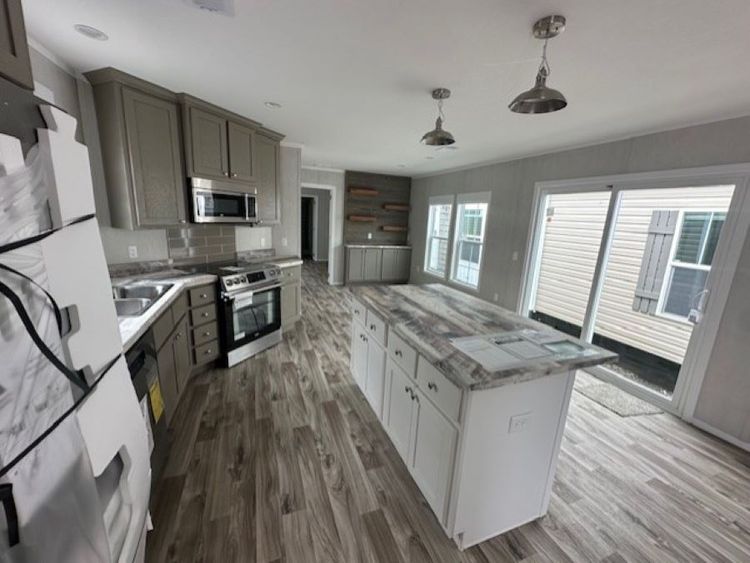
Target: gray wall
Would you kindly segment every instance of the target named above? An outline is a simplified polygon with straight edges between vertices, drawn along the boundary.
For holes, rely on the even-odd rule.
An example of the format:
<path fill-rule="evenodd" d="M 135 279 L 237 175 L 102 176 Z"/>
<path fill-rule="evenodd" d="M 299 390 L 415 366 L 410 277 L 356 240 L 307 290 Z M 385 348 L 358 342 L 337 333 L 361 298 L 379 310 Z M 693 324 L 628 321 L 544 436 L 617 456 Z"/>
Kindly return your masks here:
<path fill-rule="evenodd" d="M 329 228 L 333 246 L 333 256 L 329 256 L 329 269 L 332 269 L 332 280 L 334 284 L 343 284 L 344 276 L 344 257 L 343 234 L 345 189 L 344 184 L 345 178 L 344 171 L 309 168 L 302 168 L 302 185 L 318 185 L 333 186 L 335 194 L 334 224 Z"/>
<path fill-rule="evenodd" d="M 324 189 L 302 188 L 301 193 L 302 196 L 312 196 L 317 197 L 317 202 L 315 210 L 316 217 L 317 235 L 315 245 L 315 259 L 318 261 L 328 261 L 330 237 L 330 222 L 329 218 L 330 208 L 330 191 Z"/>
<path fill-rule="evenodd" d="M 301 148 L 282 146 L 280 152 L 280 179 L 278 196 L 281 202 L 281 223 L 272 227 L 273 247 L 277 255 L 290 255 L 299 256 L 301 251 L 300 246 L 300 206 Z"/>
<path fill-rule="evenodd" d="M 431 283 L 437 279 L 422 272 L 425 240 L 428 199 L 430 195 L 492 191 L 487 236 L 488 245 L 480 278 L 479 296 L 490 301 L 497 292 L 499 305 L 516 310 L 522 279 L 523 260 L 527 243 L 535 182 L 614 174 L 750 162 L 750 116 L 735 119 L 654 134 L 578 149 L 414 179 L 412 185 L 410 228 L 410 241 L 413 246 L 411 283 Z M 712 362 L 698 403 L 697 414 L 701 420 L 728 434 L 747 441 L 750 412 L 747 377 L 740 381 L 746 373 L 747 343 L 750 339 L 747 317 L 750 288 L 750 253 L 746 245 L 720 330 L 721 348 L 717 345 L 714 355 L 721 355 L 721 361 Z M 735 399 L 745 396 L 744 405 Z"/>

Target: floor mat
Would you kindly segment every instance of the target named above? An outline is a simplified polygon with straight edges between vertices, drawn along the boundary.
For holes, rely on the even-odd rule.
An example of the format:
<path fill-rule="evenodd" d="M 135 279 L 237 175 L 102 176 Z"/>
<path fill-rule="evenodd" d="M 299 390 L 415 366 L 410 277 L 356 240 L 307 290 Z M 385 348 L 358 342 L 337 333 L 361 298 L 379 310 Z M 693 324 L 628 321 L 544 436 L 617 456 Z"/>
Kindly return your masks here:
<path fill-rule="evenodd" d="M 583 386 L 576 386 L 575 390 L 621 416 L 625 417 L 643 415 L 658 414 L 664 411 L 642 400 L 631 395 L 611 384 L 602 382 L 592 383 Z"/>

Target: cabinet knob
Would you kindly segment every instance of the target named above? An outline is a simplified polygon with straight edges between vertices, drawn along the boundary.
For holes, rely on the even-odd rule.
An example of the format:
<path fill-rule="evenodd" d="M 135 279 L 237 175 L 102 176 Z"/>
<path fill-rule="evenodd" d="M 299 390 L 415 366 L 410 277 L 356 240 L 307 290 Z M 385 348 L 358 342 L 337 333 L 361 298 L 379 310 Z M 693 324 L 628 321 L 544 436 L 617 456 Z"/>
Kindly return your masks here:
<path fill-rule="evenodd" d="M 208 349 L 204 351 L 204 355 L 208 355 L 213 352 L 212 351 L 211 349 Z"/>
<path fill-rule="evenodd" d="M 370 326 L 370 330 L 374 331 L 375 329 L 376 331 L 376 325 L 372 324 Z"/>
<path fill-rule="evenodd" d="M 428 383 L 428 389 L 432 390 L 436 392 L 438 391 L 438 386 L 432 381 Z"/>
<path fill-rule="evenodd" d="M 203 335 L 207 337 L 211 335 L 210 331 L 205 331 Z"/>
<path fill-rule="evenodd" d="M 176 339 L 180 339 L 182 336 L 183 335 L 179 332 L 177 332 L 175 337 Z"/>
<path fill-rule="evenodd" d="M 181 219 L 180 218 L 179 223 L 184 224 L 186 223 L 186 220 L 185 219 Z"/>
<path fill-rule="evenodd" d="M 395 349 L 394 355 L 398 357 L 403 357 L 403 354 L 401 350 L 397 349 L 396 351 Z"/>
<path fill-rule="evenodd" d="M 228 175 L 230 174 L 226 171 L 222 171 L 222 174 L 226 177 L 230 176 Z"/>
<path fill-rule="evenodd" d="M 203 299 L 206 299 L 207 298 L 207 294 L 203 293 L 201 295 L 200 293 L 200 297 Z"/>
<path fill-rule="evenodd" d="M 231 176 L 232 178 L 236 178 L 237 177 L 237 173 L 232 173 Z"/>
<path fill-rule="evenodd" d="M 203 314 L 202 312 L 202 317 L 208 317 L 209 315 L 209 313 L 208 312 L 204 312 Z"/>

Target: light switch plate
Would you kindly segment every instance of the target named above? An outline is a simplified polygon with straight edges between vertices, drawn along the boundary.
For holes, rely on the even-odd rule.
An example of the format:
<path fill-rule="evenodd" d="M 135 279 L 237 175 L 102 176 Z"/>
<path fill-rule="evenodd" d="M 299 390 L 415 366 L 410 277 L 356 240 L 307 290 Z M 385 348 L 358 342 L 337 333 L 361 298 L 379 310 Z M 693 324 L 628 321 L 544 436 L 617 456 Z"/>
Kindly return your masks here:
<path fill-rule="evenodd" d="M 136 245 L 129 245 L 128 248 L 128 254 L 129 258 L 134 259 L 138 257 L 138 250 Z"/>
<path fill-rule="evenodd" d="M 367 235 L 368 240 L 371 240 L 372 238 L 372 233 L 370 232 L 368 232 Z"/>
<path fill-rule="evenodd" d="M 512 416 L 510 420 L 508 433 L 519 433 L 528 430 L 531 424 L 532 414 L 531 412 L 527 412 Z"/>

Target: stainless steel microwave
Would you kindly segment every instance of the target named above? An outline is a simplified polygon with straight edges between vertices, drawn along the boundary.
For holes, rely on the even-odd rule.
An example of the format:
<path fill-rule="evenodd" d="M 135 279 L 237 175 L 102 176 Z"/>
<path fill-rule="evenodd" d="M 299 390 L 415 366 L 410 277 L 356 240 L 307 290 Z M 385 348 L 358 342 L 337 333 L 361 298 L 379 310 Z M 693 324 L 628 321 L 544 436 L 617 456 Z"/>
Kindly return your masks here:
<path fill-rule="evenodd" d="M 195 223 L 258 223 L 257 213 L 256 196 L 252 194 L 234 191 L 236 186 L 223 184 L 215 181 L 201 178 L 192 178 L 192 197 L 193 219 Z"/>

